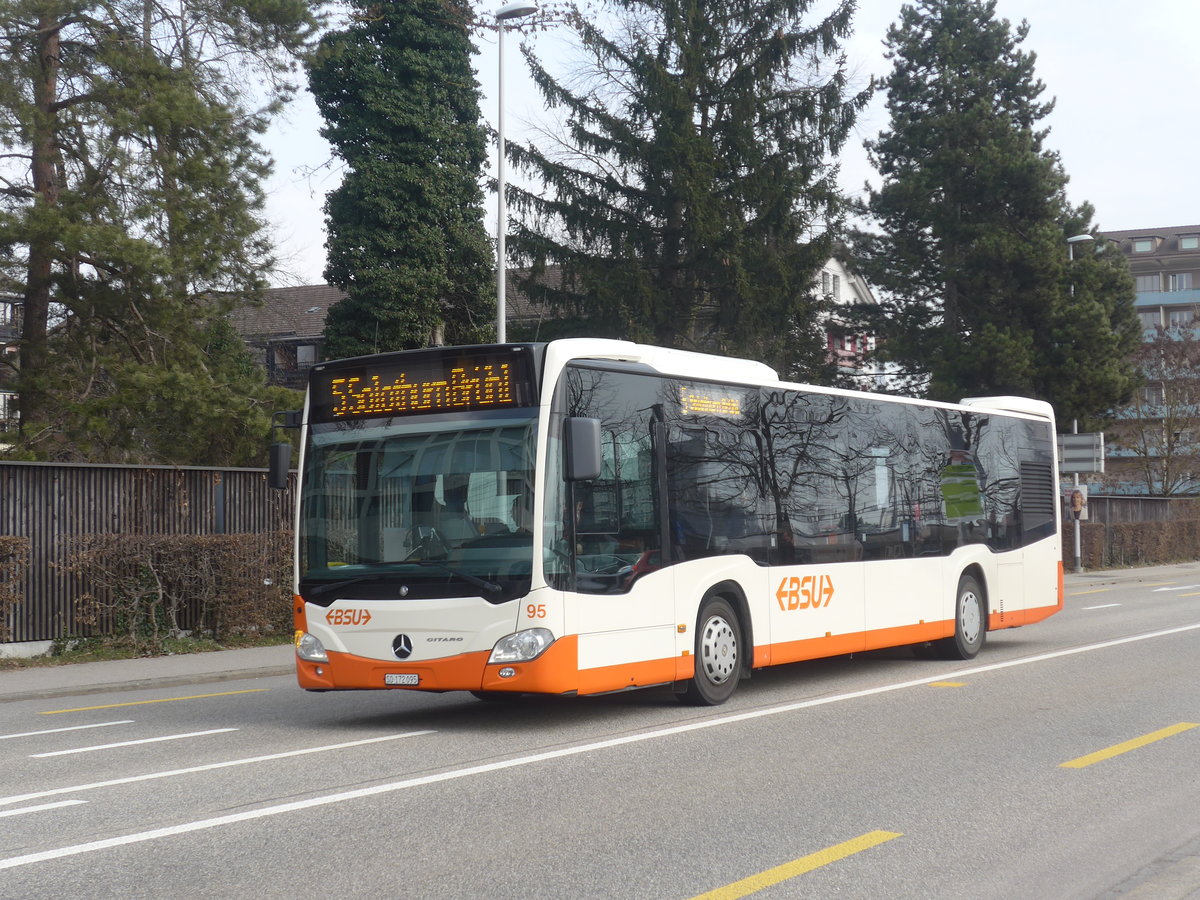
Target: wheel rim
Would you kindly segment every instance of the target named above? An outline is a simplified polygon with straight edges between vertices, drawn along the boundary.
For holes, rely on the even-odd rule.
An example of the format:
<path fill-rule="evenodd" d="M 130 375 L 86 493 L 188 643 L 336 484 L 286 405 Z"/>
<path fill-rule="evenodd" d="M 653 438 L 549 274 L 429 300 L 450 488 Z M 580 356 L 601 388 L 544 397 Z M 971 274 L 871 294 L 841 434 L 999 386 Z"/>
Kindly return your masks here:
<path fill-rule="evenodd" d="M 712 616 L 705 624 L 701 640 L 701 663 L 707 679 L 714 684 L 723 684 L 733 675 L 737 664 L 737 639 L 735 631 L 728 621 L 722 616 Z"/>
<path fill-rule="evenodd" d="M 960 617 L 962 634 L 964 641 L 971 645 L 977 643 L 980 637 L 982 624 L 981 603 L 978 595 L 973 591 L 968 590 L 963 593 L 960 599 Z"/>

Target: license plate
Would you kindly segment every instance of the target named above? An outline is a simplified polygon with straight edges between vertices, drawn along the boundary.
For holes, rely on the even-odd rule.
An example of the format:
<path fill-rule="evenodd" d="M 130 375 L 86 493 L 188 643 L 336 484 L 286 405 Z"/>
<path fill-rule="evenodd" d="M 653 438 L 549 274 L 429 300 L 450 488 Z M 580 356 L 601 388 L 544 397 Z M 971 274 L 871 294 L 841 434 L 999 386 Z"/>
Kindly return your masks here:
<path fill-rule="evenodd" d="M 385 685 L 408 686 L 415 686 L 419 684 L 419 675 L 415 673 L 389 673 L 385 675 Z"/>

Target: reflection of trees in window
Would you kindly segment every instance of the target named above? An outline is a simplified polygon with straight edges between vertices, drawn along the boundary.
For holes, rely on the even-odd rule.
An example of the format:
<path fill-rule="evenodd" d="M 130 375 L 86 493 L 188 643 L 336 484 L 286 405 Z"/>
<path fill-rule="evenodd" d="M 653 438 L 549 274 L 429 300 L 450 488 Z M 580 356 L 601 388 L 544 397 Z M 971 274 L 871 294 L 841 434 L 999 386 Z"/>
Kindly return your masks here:
<path fill-rule="evenodd" d="M 839 488 L 838 479 L 842 472 L 836 463 L 835 452 L 850 411 L 847 399 L 828 395 L 791 391 L 773 391 L 767 396 L 761 417 L 765 459 L 771 478 L 767 493 L 775 509 L 779 562 L 786 563 L 805 561 L 814 557 L 814 547 L 821 545 L 820 555 L 837 557 L 838 536 L 845 533 L 850 510 L 845 491 Z"/>
<path fill-rule="evenodd" d="M 1023 422 L 992 417 L 984 419 L 978 435 L 978 456 L 981 461 L 981 492 L 988 531 L 988 544 L 997 550 L 1019 545 L 1020 523 L 1020 457 L 1028 446 Z"/>
<path fill-rule="evenodd" d="M 671 539 L 675 554 L 685 559 L 729 553 L 744 553 L 765 564 L 774 540 L 773 518 L 766 501 L 768 480 L 762 462 L 763 454 L 758 431 L 753 426 L 758 418 L 759 394 L 757 390 L 678 381 L 671 383 L 664 407 L 671 411 L 667 447 L 667 462 Z M 691 397 L 711 398 L 712 413 L 697 413 L 692 406 L 681 405 L 680 398 L 685 389 Z"/>
<path fill-rule="evenodd" d="M 1032 455 L 1035 442 L 1048 457 L 1049 437 L 1034 438 L 1043 428 L 1016 419 L 868 398 L 846 398 L 804 392 L 778 391 L 769 394 L 762 418 L 765 461 L 774 477 L 766 492 L 776 510 L 781 563 L 864 558 L 885 558 L 948 553 L 962 542 L 984 542 L 1000 550 L 1021 545 L 1021 463 Z"/>
<path fill-rule="evenodd" d="M 589 593 L 625 592 L 632 583 L 627 570 L 646 555 L 661 548 L 654 438 L 655 423 L 660 419 L 663 387 L 660 378 L 637 373 L 608 371 L 579 367 L 568 368 L 555 407 L 570 415 L 601 420 L 601 475 L 593 481 L 570 486 L 563 483 L 557 461 L 549 467 L 547 482 L 547 574 L 555 586 L 568 587 L 563 554 L 573 552 L 576 570 L 575 589 Z M 551 438 L 561 435 L 561 421 L 554 422 Z M 551 460 L 557 460 L 557 450 L 551 450 Z M 574 535 L 572 549 L 567 535 Z"/>

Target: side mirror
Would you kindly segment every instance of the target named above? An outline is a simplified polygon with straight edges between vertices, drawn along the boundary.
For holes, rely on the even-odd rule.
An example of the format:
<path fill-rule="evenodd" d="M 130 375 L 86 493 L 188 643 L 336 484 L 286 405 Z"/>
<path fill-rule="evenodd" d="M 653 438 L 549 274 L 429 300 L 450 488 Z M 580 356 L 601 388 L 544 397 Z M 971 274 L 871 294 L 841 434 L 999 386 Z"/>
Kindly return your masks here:
<path fill-rule="evenodd" d="M 268 486 L 273 489 L 283 490 L 288 487 L 288 476 L 291 465 L 291 444 L 286 442 L 275 442 L 270 445 L 269 456 Z M 278 428 L 299 428 L 302 423 L 302 411 L 279 411 L 273 414 L 272 436 Z"/>
<path fill-rule="evenodd" d="M 563 434 L 565 453 L 565 477 L 568 482 L 597 480 L 601 473 L 600 420 L 592 418 L 571 417 L 564 419 Z"/>
<path fill-rule="evenodd" d="M 287 442 L 279 442 L 270 444 L 268 483 L 270 488 L 282 490 L 288 488 L 288 478 L 291 461 L 292 445 Z"/>

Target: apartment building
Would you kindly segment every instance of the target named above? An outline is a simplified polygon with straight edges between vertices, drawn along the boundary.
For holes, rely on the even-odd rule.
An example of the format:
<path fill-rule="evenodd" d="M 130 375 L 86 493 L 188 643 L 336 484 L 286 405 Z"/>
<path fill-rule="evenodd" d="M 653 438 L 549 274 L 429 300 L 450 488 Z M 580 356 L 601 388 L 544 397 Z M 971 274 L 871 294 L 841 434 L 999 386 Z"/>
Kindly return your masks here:
<path fill-rule="evenodd" d="M 1159 325 L 1170 327 L 1189 326 L 1200 317 L 1200 224 L 1178 227 L 1161 227 L 1105 232 L 1103 236 L 1117 244 L 1128 260 L 1135 282 L 1136 297 L 1135 306 L 1145 329 L 1150 333 Z"/>
<path fill-rule="evenodd" d="M 1161 354 L 1158 373 L 1151 372 L 1135 403 L 1133 418 L 1120 417 L 1110 430 L 1109 475 L 1113 489 L 1158 494 L 1193 494 L 1200 490 L 1200 419 L 1196 414 L 1196 401 L 1200 394 L 1188 354 L 1181 343 L 1181 355 Z M 1104 237 L 1115 243 L 1126 257 L 1135 282 L 1135 307 L 1148 341 L 1156 337 L 1161 326 L 1177 336 L 1181 329 L 1200 336 L 1200 224 L 1104 232 Z"/>

